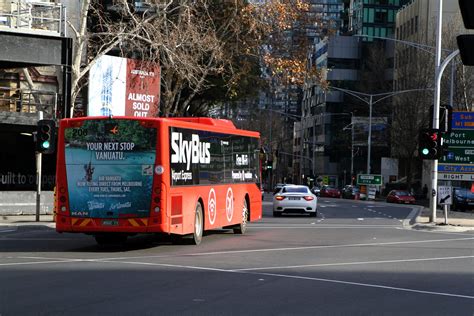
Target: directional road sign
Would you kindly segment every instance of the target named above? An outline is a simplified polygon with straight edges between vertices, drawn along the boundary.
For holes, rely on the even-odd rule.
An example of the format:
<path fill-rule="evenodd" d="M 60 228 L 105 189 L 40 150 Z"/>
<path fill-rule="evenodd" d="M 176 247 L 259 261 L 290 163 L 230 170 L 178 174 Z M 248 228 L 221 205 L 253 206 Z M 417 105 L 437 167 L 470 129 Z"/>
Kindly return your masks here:
<path fill-rule="evenodd" d="M 452 119 L 452 132 L 447 134 L 443 135 L 443 142 L 448 146 L 445 156 L 439 159 L 438 170 L 440 180 L 449 180 L 472 181 L 472 177 L 474 173 L 474 112 L 453 112 Z"/>
<path fill-rule="evenodd" d="M 450 186 L 438 186 L 438 204 L 445 205 L 451 205 L 452 203 L 452 187 Z"/>
<path fill-rule="evenodd" d="M 474 112 L 453 112 L 452 115 L 452 129 L 457 129 L 455 130 L 464 129 L 474 129 Z"/>
<path fill-rule="evenodd" d="M 382 175 L 374 175 L 360 174 L 358 175 L 357 176 L 357 184 L 360 185 L 382 185 Z"/>

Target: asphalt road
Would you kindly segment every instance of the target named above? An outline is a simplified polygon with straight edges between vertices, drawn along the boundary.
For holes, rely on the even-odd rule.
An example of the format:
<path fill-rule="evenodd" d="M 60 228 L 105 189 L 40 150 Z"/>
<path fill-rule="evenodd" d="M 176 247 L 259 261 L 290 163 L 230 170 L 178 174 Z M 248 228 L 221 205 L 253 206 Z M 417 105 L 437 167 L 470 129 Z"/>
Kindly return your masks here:
<path fill-rule="evenodd" d="M 464 233 L 431 232 L 411 229 L 402 224 L 412 211 L 410 206 L 321 198 L 318 218 L 291 215 L 273 219 L 270 201 L 264 202 L 264 218 L 259 222 L 251 223 L 247 234 L 242 236 L 223 230 L 208 232 L 200 246 L 171 243 L 168 238 L 158 239 L 147 236 L 131 238 L 125 246 L 99 247 L 91 236 L 58 233 L 46 227 L 0 227 L 0 315 L 298 315 L 474 315 L 474 234 Z"/>

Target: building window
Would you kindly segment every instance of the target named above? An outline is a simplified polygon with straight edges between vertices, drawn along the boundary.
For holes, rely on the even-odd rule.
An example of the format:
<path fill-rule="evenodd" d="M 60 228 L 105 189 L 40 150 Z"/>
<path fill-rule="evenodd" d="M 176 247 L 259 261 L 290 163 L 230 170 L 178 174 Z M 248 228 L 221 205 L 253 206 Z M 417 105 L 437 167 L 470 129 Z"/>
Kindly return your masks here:
<path fill-rule="evenodd" d="M 376 9 L 374 21 L 376 23 L 387 23 L 388 17 L 388 15 L 387 10 L 379 9 L 377 11 Z"/>

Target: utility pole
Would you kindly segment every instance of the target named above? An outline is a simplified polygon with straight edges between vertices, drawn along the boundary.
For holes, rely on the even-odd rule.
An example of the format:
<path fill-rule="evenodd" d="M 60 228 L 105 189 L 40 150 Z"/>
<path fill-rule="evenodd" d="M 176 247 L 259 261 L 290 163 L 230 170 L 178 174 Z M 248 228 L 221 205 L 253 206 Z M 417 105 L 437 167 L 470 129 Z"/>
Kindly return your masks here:
<path fill-rule="evenodd" d="M 443 0 L 438 0 L 439 8 L 437 26 L 436 51 L 435 58 L 435 83 L 440 75 L 441 53 L 441 44 L 442 40 L 441 36 L 442 32 L 442 18 Z M 431 168 L 431 189 L 430 208 L 431 212 L 430 221 L 432 222 L 436 222 L 436 212 L 437 190 L 438 175 L 437 171 L 438 167 L 438 160 L 434 159 Z M 439 117 L 440 95 L 440 85 L 435 84 L 434 97 L 433 116 L 432 121 L 432 128 L 436 130 L 439 128 Z"/>

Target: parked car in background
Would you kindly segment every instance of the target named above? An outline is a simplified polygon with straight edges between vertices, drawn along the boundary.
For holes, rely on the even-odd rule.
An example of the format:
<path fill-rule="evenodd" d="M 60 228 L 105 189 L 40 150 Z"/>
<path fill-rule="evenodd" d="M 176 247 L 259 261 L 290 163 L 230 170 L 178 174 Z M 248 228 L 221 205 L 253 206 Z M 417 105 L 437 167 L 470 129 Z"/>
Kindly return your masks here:
<path fill-rule="evenodd" d="M 468 210 L 474 210 L 474 194 L 470 189 L 466 188 L 453 188 L 453 210 L 465 211 Z"/>
<path fill-rule="evenodd" d="M 327 197 L 340 198 L 341 196 L 341 191 L 338 189 L 331 186 L 326 185 L 322 187 L 320 191 L 320 196 L 323 197 Z"/>
<path fill-rule="evenodd" d="M 389 203 L 414 204 L 416 200 L 414 196 L 409 192 L 405 190 L 393 190 L 388 193 L 388 194 L 386 198 L 386 202 Z"/>
<path fill-rule="evenodd" d="M 356 186 L 350 185 L 346 185 L 342 190 L 342 198 L 349 199 L 359 199 L 360 197 L 360 189 Z"/>
<path fill-rule="evenodd" d="M 309 214 L 310 216 L 317 217 L 317 196 L 313 194 L 307 186 L 301 185 L 284 185 L 280 190 L 280 191 L 273 196 L 273 216 L 276 217 L 280 216 L 284 213 L 296 213 Z"/>
<path fill-rule="evenodd" d="M 316 185 L 314 186 L 313 186 L 311 190 L 313 194 L 317 195 L 315 196 L 320 196 L 320 193 L 321 187 Z"/>

